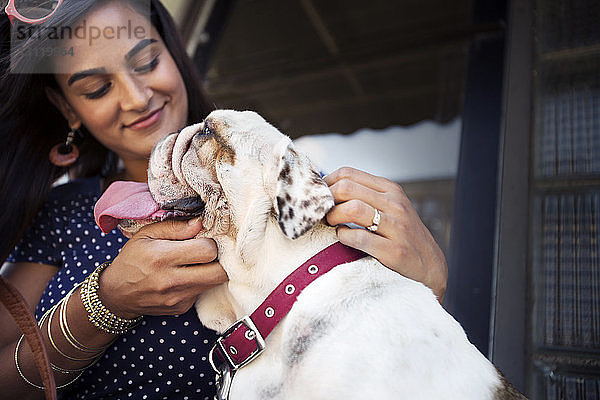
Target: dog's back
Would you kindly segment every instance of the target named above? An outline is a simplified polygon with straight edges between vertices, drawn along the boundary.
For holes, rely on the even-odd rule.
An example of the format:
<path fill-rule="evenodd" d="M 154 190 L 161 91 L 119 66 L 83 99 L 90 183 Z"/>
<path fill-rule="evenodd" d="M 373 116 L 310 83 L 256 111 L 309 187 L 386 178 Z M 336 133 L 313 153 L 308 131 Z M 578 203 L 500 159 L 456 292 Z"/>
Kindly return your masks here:
<path fill-rule="evenodd" d="M 250 399 L 401 399 L 523 399 L 521 395 L 504 381 L 492 364 L 468 341 L 462 328 L 439 304 L 431 291 L 423 285 L 392 272 L 370 257 L 340 266 L 311 284 L 299 297 L 297 302 L 270 339 L 270 350 L 253 362 L 252 373 L 245 374 L 244 368 L 238 372 L 231 397 Z"/>

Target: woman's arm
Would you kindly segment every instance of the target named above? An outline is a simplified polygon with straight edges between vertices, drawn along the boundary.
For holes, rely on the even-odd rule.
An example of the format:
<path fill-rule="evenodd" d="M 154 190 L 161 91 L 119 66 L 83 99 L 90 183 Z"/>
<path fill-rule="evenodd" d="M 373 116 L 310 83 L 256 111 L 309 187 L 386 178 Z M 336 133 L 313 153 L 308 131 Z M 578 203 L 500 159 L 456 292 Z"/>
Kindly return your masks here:
<path fill-rule="evenodd" d="M 22 380 L 17 371 L 14 359 L 14 350 L 21 333 L 9 312 L 4 306 L 0 304 L 0 346 L 0 383 L 2 387 L 2 397 L 11 398 L 18 398 L 22 400 L 33 399 L 44 399 L 44 393 L 40 390 L 31 387 Z M 32 314 L 46 286 L 57 270 L 57 266 L 33 263 L 5 263 L 1 268 L 0 272 L 22 295 L 26 301 Z M 33 380 L 41 384 L 41 379 L 38 374 L 28 346 L 24 340 L 20 347 L 19 357 L 19 364 L 25 374 Z"/>
<path fill-rule="evenodd" d="M 210 262 L 216 258 L 216 247 L 210 239 L 195 238 L 201 227 L 201 221 L 191 225 L 184 221 L 166 221 L 143 228 L 127 242 L 119 254 L 100 276 L 98 295 L 103 304 L 116 315 L 126 318 L 133 318 L 143 314 L 162 315 L 182 314 L 192 306 L 200 293 L 227 280 L 227 276 L 218 263 Z M 51 362 L 64 370 L 75 370 L 84 368 L 93 362 L 94 356 L 103 354 L 101 349 L 118 336 L 101 330 L 90 322 L 78 288 L 70 297 L 63 310 L 59 307 L 54 313 L 50 313 L 41 325 L 41 330 Z M 0 335 L 0 382 L 3 392 L 1 398 L 43 399 L 43 392 L 26 383 L 17 370 L 14 357 L 16 344 L 21 335 L 6 309 L 2 308 L 0 315 L 1 330 Z M 33 312 L 49 281 L 56 272 L 56 267 L 30 263 L 18 263 L 4 268 L 1 272 L 22 292 Z M 19 347 L 18 360 L 21 371 L 34 384 L 41 385 L 41 380 L 35 368 L 33 357 L 26 342 L 22 341 Z M 65 374 L 56 370 L 54 374 L 58 387 L 74 379 L 78 373 Z M 67 320 L 69 329 L 76 341 L 75 345 L 66 338 L 64 324 Z M 87 351 L 78 345 L 99 350 Z M 48 332 L 48 321 L 51 321 L 50 333 L 52 341 Z M 61 312 L 65 319 L 61 320 Z"/>
<path fill-rule="evenodd" d="M 371 225 L 377 208 L 380 212 L 381 219 L 376 232 L 339 226 L 337 233 L 339 240 L 345 244 L 362 250 L 376 258 L 387 267 L 407 277 L 423 283 L 431 289 L 441 303 L 445 293 L 447 277 L 447 265 L 444 255 L 431 234 L 422 222 L 416 211 L 400 186 L 390 180 L 348 167 L 342 167 L 324 178 L 333 193 L 336 205 L 327 215 L 328 224 L 335 225 L 346 223 L 354 223 L 365 227 Z"/>

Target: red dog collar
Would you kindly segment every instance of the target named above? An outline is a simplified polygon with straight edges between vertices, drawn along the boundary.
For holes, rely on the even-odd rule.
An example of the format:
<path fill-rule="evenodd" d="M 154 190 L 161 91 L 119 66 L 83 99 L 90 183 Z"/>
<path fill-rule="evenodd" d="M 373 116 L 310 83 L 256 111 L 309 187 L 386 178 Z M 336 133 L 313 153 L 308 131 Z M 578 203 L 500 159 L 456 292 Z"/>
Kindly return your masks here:
<path fill-rule="evenodd" d="M 250 315 L 242 318 L 230 327 L 218 338 L 209 355 L 209 361 L 219 377 L 223 372 L 222 366 L 228 366 L 229 371 L 233 372 L 247 364 L 257 357 L 265 349 L 265 339 L 271 332 L 282 318 L 288 313 L 300 293 L 312 282 L 338 265 L 357 260 L 367 256 L 364 252 L 336 242 L 313 256 L 285 278 L 257 309 Z"/>

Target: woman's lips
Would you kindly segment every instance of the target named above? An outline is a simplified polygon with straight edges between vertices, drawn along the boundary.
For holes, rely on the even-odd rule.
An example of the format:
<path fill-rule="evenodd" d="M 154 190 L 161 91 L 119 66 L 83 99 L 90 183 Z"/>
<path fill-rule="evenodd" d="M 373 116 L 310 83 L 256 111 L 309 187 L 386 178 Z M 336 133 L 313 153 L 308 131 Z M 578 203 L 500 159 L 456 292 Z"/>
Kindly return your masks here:
<path fill-rule="evenodd" d="M 161 118 L 164 106 L 154 111 L 147 116 L 129 125 L 124 126 L 127 128 L 135 130 L 140 130 L 145 129 L 157 123 Z"/>

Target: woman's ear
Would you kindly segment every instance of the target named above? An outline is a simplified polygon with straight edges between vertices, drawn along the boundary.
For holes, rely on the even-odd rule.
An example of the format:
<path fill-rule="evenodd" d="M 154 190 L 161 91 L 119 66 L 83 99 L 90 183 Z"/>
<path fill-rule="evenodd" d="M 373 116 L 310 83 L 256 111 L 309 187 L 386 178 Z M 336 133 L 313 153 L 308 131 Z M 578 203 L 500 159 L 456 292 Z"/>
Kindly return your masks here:
<path fill-rule="evenodd" d="M 46 85 L 45 89 L 46 95 L 51 103 L 58 109 L 67 121 L 69 125 L 72 129 L 77 129 L 81 127 L 82 123 L 80 118 L 67 101 L 63 95 L 54 89 Z"/>

